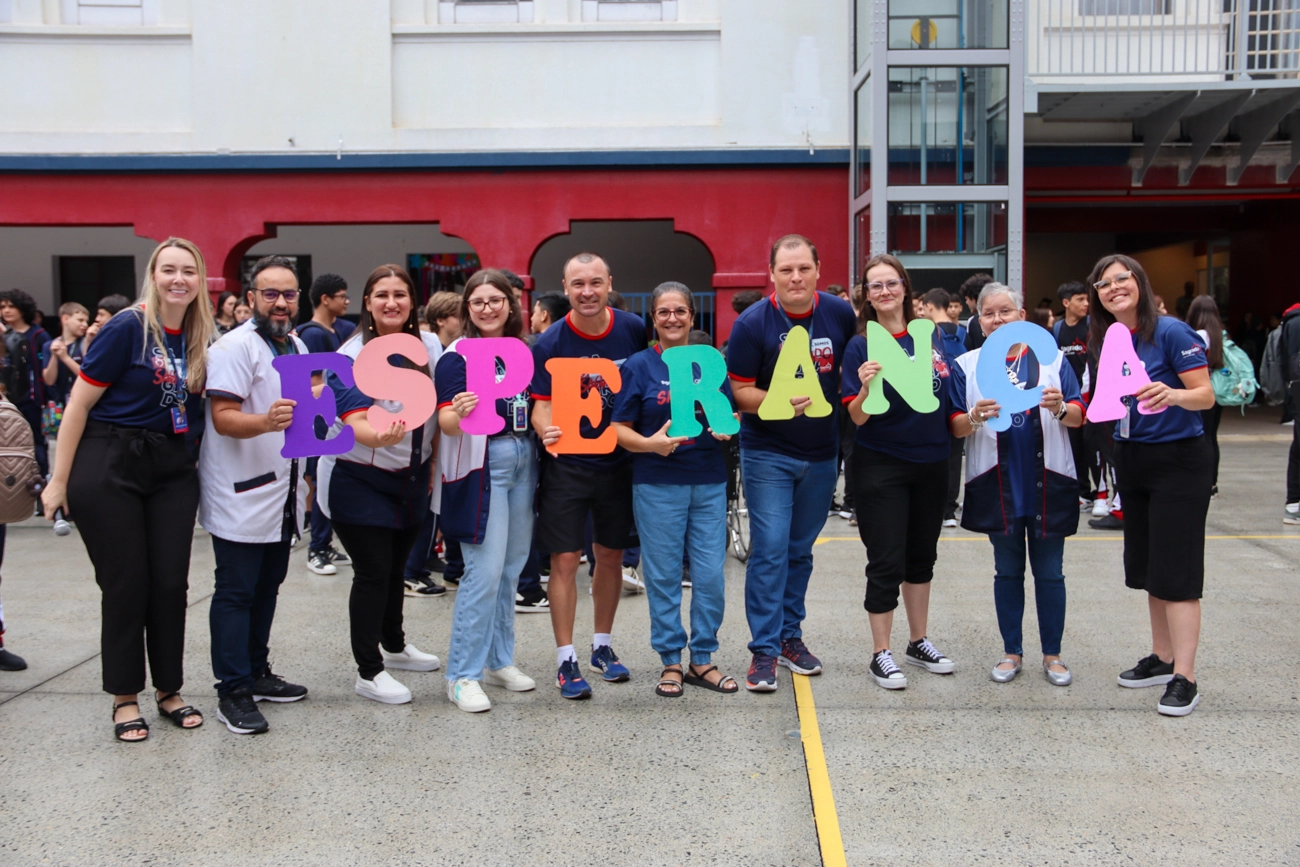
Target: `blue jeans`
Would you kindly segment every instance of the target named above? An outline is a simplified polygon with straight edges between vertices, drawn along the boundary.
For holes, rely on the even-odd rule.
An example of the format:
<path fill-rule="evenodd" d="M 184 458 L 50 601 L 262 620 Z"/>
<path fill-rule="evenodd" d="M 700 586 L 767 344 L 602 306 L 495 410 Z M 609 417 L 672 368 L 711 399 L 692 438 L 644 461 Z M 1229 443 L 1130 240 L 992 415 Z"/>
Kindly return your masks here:
<path fill-rule="evenodd" d="M 268 666 L 269 640 L 278 597 L 278 590 L 286 575 L 290 556 L 290 542 L 256 544 L 235 542 L 212 536 L 216 564 L 214 592 L 210 603 L 211 654 L 217 692 L 224 696 L 235 690 L 252 687 L 254 678 L 262 674 Z"/>
<path fill-rule="evenodd" d="M 805 615 L 805 595 L 813 564 L 812 547 L 827 519 L 827 508 L 837 477 L 836 459 L 807 462 L 776 453 L 741 448 L 741 469 L 748 508 L 752 548 L 746 567 L 746 613 L 752 637 L 749 651 L 778 657 L 783 639 L 802 637 L 801 624 Z"/>
<path fill-rule="evenodd" d="M 490 474 L 491 496 L 483 544 L 460 543 L 465 563 L 465 572 L 456 595 L 446 677 L 452 681 L 459 679 L 481 680 L 485 667 L 495 670 L 514 664 L 514 609 L 518 578 L 531 548 L 534 518 L 533 504 L 537 483 L 537 462 L 532 438 L 504 436 L 489 440 L 486 467 Z"/>
<path fill-rule="evenodd" d="M 989 535 L 994 549 L 995 567 L 994 599 L 999 626 L 1004 642 L 1004 653 L 1022 656 L 1022 621 L 1025 603 L 1024 583 L 1026 563 L 1026 518 L 1016 518 L 1008 535 Z M 1066 597 L 1062 563 L 1065 538 L 1061 536 L 1038 538 L 1031 534 L 1027 541 L 1028 557 L 1033 574 L 1042 655 L 1059 655 L 1065 619 Z"/>
<path fill-rule="evenodd" d="M 324 551 L 332 542 L 333 538 L 332 527 L 329 519 L 325 515 L 322 509 L 316 507 L 315 500 L 315 483 L 317 476 L 318 457 L 310 457 L 303 476 L 314 481 L 310 499 L 307 504 L 310 511 L 310 529 L 309 552 Z"/>
<path fill-rule="evenodd" d="M 633 484 L 633 503 L 641 544 L 641 555 L 651 618 L 651 644 L 665 666 L 681 663 L 681 649 L 687 645 L 687 635 L 681 623 L 683 544 L 690 555 L 692 586 L 690 609 L 690 663 L 705 666 L 718 648 L 717 632 L 721 624 L 725 604 L 724 567 L 726 551 L 726 483 L 695 485 Z"/>

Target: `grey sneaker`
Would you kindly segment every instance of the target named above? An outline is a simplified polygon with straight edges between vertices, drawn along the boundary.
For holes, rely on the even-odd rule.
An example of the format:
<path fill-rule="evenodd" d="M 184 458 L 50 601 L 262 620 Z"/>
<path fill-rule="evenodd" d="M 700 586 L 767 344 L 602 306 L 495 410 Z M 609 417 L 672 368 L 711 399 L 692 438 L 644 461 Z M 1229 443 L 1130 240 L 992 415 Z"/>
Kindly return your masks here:
<path fill-rule="evenodd" d="M 1283 514 L 1283 525 L 1300 525 L 1300 507 L 1296 511 L 1292 511 L 1291 506 L 1296 504 L 1288 504 L 1284 507 Z"/>

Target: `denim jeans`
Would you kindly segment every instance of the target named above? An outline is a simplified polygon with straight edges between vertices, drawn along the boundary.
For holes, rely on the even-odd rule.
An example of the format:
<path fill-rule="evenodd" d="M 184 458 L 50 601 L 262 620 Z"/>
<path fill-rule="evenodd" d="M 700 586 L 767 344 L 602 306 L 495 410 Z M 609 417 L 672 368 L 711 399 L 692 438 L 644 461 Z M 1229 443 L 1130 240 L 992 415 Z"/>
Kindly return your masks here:
<path fill-rule="evenodd" d="M 537 463 L 533 439 L 502 436 L 489 440 L 486 467 L 490 475 L 491 492 L 486 530 L 483 544 L 460 543 L 466 567 L 456 596 L 446 676 L 451 681 L 459 679 L 482 680 L 485 667 L 495 670 L 514 664 L 514 607 L 519 575 L 528 556 L 533 534 L 533 504 L 537 483 Z"/>
<path fill-rule="evenodd" d="M 1024 583 L 1026 563 L 1026 518 L 1017 518 L 1012 525 L 1012 532 L 1006 535 L 989 535 L 994 549 L 995 569 L 994 598 L 999 627 L 1004 641 L 1004 653 L 1022 656 L 1022 622 L 1025 603 Z M 1043 655 L 1059 655 L 1065 619 L 1066 593 L 1062 568 L 1065 538 L 1061 536 L 1039 538 L 1030 534 L 1027 541 L 1028 557 L 1033 573 L 1040 639 Z"/>
<path fill-rule="evenodd" d="M 746 565 L 746 614 L 752 637 L 749 651 L 778 657 L 783 639 L 802 637 L 801 624 L 805 615 L 805 595 L 813 564 L 812 547 L 827 519 L 827 508 L 837 477 L 837 459 L 809 462 L 776 453 L 741 448 L 741 468 L 750 521 L 751 553 Z"/>
<path fill-rule="evenodd" d="M 313 484 L 311 495 L 307 505 L 310 515 L 310 529 L 309 552 L 324 551 L 333 541 L 332 525 L 322 509 L 316 507 L 315 484 L 318 477 L 317 470 L 319 458 L 311 457 L 307 461 L 304 477 L 312 480 Z"/>
<path fill-rule="evenodd" d="M 665 666 L 679 664 L 688 637 L 681 623 L 683 544 L 690 557 L 692 586 L 690 608 L 690 663 L 705 666 L 718 648 L 717 632 L 721 624 L 725 604 L 724 567 L 726 551 L 726 483 L 691 485 L 633 484 L 633 503 L 641 544 L 642 563 L 651 618 L 651 644 Z"/>
<path fill-rule="evenodd" d="M 278 597 L 278 590 L 286 575 L 290 556 L 290 542 L 256 544 L 235 542 L 211 536 L 216 562 L 214 591 L 210 606 L 211 652 L 217 692 L 222 696 L 244 687 L 251 688 L 255 677 L 263 673 L 268 664 L 269 640 Z"/>

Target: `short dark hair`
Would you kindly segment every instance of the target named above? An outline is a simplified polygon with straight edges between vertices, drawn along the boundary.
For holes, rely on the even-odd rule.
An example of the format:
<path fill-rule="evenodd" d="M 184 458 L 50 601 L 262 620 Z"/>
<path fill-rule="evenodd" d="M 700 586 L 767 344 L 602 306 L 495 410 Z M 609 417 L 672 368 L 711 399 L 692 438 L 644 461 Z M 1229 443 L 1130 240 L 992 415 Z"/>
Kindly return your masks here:
<path fill-rule="evenodd" d="M 625 311 L 627 310 L 626 301 L 620 293 L 612 289 L 609 292 L 607 300 L 607 306 L 611 308 Z"/>
<path fill-rule="evenodd" d="M 558 322 L 569 312 L 571 305 L 567 296 L 559 292 L 545 292 L 532 297 L 534 305 L 540 305 L 547 313 L 552 323 Z"/>
<path fill-rule="evenodd" d="M 254 264 L 247 277 L 246 291 L 251 292 L 256 288 L 256 278 L 263 272 L 272 268 L 283 268 L 289 270 L 297 280 L 298 273 L 293 260 L 285 256 L 272 254 L 258 259 Z"/>
<path fill-rule="evenodd" d="M 340 275 L 332 273 L 325 273 L 317 276 L 312 283 L 309 294 L 310 301 L 313 309 L 320 306 L 323 299 L 327 296 L 332 296 L 341 291 L 345 291 L 349 288 L 346 280 Z"/>
<path fill-rule="evenodd" d="M 708 332 L 698 329 L 694 329 L 689 332 L 687 341 L 688 345 L 712 345 L 712 338 Z"/>
<path fill-rule="evenodd" d="M 804 245 L 810 250 L 814 264 L 819 264 L 819 259 L 816 247 L 807 237 L 797 234 L 788 234 L 777 240 L 771 247 L 769 258 L 769 267 L 774 268 L 778 250 L 783 249 L 792 250 Z"/>
<path fill-rule="evenodd" d="M 981 272 L 973 275 L 966 279 L 962 284 L 959 290 L 959 294 L 963 297 L 972 301 L 977 301 L 981 290 L 987 284 L 994 281 L 993 276 L 987 273 Z"/>
<path fill-rule="evenodd" d="M 124 295 L 120 294 L 112 294 L 102 298 L 97 302 L 96 309 L 106 311 L 112 316 L 117 314 L 131 305 L 130 299 Z"/>
<path fill-rule="evenodd" d="M 940 288 L 934 288 L 927 291 L 922 295 L 920 300 L 929 306 L 946 308 L 953 299 L 951 295 L 947 290 Z"/>
<path fill-rule="evenodd" d="M 33 297 L 21 289 L 14 288 L 0 293 L 0 301 L 11 303 L 19 312 L 26 324 L 34 324 L 36 320 L 37 308 Z"/>
<path fill-rule="evenodd" d="M 1067 302 L 1076 295 L 1089 293 L 1086 285 L 1079 281 L 1069 281 L 1058 287 L 1057 294 L 1059 299 L 1063 302 Z"/>
<path fill-rule="evenodd" d="M 502 268 L 496 270 L 504 276 L 511 288 L 523 292 L 526 288 L 522 279 L 512 270 Z"/>
<path fill-rule="evenodd" d="M 839 297 L 846 297 L 848 293 L 847 292 L 846 287 L 841 284 L 831 284 L 826 287 L 825 291 L 829 294 Z"/>
<path fill-rule="evenodd" d="M 739 291 L 732 297 L 731 304 L 733 311 L 738 315 L 754 304 L 763 300 L 764 296 L 762 291 L 753 289 Z"/>

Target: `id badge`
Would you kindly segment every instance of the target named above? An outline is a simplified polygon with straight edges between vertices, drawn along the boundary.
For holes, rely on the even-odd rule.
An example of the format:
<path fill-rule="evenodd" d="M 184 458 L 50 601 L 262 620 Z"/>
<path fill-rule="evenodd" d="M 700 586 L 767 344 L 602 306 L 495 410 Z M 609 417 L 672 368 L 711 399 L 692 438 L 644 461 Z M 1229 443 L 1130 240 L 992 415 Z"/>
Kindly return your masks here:
<path fill-rule="evenodd" d="M 186 410 L 184 405 L 171 407 L 171 415 L 173 428 L 173 432 L 177 434 L 186 433 L 188 430 L 188 423 Z"/>
<path fill-rule="evenodd" d="M 1130 420 L 1134 407 L 1132 402 L 1124 401 L 1127 411 L 1119 420 L 1117 435 L 1121 438 L 1128 439 L 1130 432 Z"/>
<path fill-rule="evenodd" d="M 512 401 L 513 432 L 523 432 L 528 430 L 527 400 L 517 396 Z"/>

